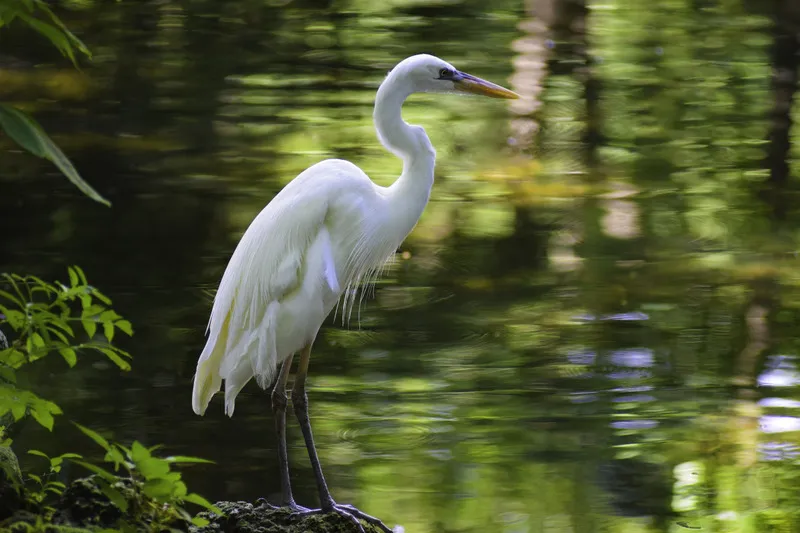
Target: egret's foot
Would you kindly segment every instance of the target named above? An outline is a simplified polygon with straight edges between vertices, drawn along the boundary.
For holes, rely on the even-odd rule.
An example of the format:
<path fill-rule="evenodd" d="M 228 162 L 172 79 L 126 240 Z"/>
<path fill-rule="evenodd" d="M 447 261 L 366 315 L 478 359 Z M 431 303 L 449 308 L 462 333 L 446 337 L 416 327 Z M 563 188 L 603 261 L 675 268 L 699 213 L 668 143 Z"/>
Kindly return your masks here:
<path fill-rule="evenodd" d="M 268 509 L 273 510 L 277 510 L 280 508 L 270 503 L 264 498 L 258 498 L 255 502 L 257 506 L 261 507 L 265 507 Z"/>
<path fill-rule="evenodd" d="M 300 505 L 293 501 L 282 506 L 287 507 L 292 510 L 292 514 L 299 513 L 306 513 L 312 510 L 310 509 Z"/>
<path fill-rule="evenodd" d="M 259 498 L 256 502 L 257 506 L 262 506 L 274 511 L 284 508 L 287 508 L 292 511 L 292 514 L 297 513 L 301 513 L 311 511 L 307 508 L 298 504 L 292 500 L 288 502 L 283 502 L 281 505 L 277 506 L 270 503 L 264 498 Z"/>
<path fill-rule="evenodd" d="M 359 533 L 367 533 L 359 520 L 363 520 L 368 523 L 379 528 L 386 533 L 393 533 L 393 530 L 387 527 L 381 520 L 377 518 L 362 512 L 351 505 L 342 505 L 333 503 L 331 507 L 326 509 L 315 509 L 302 511 L 297 513 L 293 513 L 293 516 L 307 516 L 313 514 L 322 514 L 335 513 L 340 515 L 351 521 L 358 529 Z"/>

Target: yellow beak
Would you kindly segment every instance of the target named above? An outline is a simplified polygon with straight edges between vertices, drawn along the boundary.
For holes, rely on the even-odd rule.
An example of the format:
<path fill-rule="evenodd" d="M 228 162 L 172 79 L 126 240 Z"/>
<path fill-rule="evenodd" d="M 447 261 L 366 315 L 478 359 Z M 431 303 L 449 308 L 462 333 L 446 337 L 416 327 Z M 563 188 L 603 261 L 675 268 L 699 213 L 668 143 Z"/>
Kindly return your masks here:
<path fill-rule="evenodd" d="M 461 72 L 457 72 L 453 79 L 454 85 L 457 90 L 486 96 L 494 98 L 516 99 L 520 98 L 518 94 L 493 83 L 471 75 Z"/>

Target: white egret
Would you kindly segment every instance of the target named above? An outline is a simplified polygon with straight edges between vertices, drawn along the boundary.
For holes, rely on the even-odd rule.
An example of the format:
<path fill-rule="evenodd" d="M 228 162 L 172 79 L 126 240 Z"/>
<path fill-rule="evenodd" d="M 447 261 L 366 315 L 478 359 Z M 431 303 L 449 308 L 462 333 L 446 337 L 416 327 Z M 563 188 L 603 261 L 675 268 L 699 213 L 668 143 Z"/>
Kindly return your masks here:
<path fill-rule="evenodd" d="M 224 273 L 212 307 L 207 342 L 197 364 L 192 399 L 193 412 L 202 415 L 224 380 L 225 414 L 233 416 L 236 396 L 252 377 L 264 390 L 275 381 L 271 397 L 279 443 L 279 461 L 283 504 L 301 512 L 337 512 L 354 521 L 363 532 L 358 517 L 389 531 L 380 521 L 351 507 L 335 503 L 324 480 L 312 437 L 305 386 L 312 344 L 325 318 L 341 298 L 345 313 L 353 304 L 354 289 L 377 272 L 393 254 L 418 221 L 428 201 L 434 178 L 435 151 L 423 127 L 406 124 L 401 117 L 401 106 L 412 93 L 472 93 L 497 98 L 519 98 L 514 92 L 461 71 L 437 57 L 423 54 L 410 57 L 395 65 L 378 89 L 373 116 L 380 142 L 403 161 L 403 174 L 389 187 L 378 186 L 354 164 L 340 159 L 327 159 L 308 168 L 283 188 L 254 219 L 241 238 Z M 285 434 L 286 384 L 294 354 L 301 354 L 291 397 L 293 407 L 301 427 L 319 491 L 321 509 L 312 511 L 296 505 L 291 492 Z"/>

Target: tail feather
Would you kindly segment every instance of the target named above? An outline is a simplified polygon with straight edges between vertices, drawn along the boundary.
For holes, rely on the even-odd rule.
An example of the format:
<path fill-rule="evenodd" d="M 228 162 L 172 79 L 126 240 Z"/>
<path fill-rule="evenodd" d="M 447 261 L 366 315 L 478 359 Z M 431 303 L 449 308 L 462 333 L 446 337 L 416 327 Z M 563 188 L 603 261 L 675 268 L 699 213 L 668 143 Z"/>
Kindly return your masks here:
<path fill-rule="evenodd" d="M 198 361 L 193 387 L 192 402 L 193 411 L 200 416 L 204 414 L 214 394 L 220 390 L 222 378 L 219 372 L 220 365 L 224 357 L 228 334 L 229 314 L 223 323 L 222 327 L 216 332 L 212 331 Z"/>
<path fill-rule="evenodd" d="M 251 364 L 248 360 L 242 358 L 234 368 L 230 374 L 225 377 L 225 414 L 232 418 L 235 408 L 235 401 L 239 393 L 242 389 L 253 376 Z"/>
<path fill-rule="evenodd" d="M 276 335 L 277 318 L 279 303 L 272 301 L 260 318 L 260 322 L 253 327 L 236 326 L 238 322 L 246 320 L 248 316 L 234 313 L 234 309 L 230 309 L 221 328 L 212 327 L 207 343 L 199 359 L 195 376 L 192 402 L 194 413 L 203 415 L 212 398 L 221 388 L 223 379 L 225 383 L 225 414 L 232 416 L 237 395 L 250 379 L 255 377 L 260 387 L 264 390 L 272 383 L 278 363 L 277 358 Z"/>
<path fill-rule="evenodd" d="M 278 311 L 280 306 L 278 302 L 272 301 L 265 312 L 261 324 L 257 326 L 257 336 L 256 351 L 250 353 L 250 359 L 253 373 L 260 388 L 265 389 L 270 385 L 278 364 L 277 346 L 276 344 Z"/>

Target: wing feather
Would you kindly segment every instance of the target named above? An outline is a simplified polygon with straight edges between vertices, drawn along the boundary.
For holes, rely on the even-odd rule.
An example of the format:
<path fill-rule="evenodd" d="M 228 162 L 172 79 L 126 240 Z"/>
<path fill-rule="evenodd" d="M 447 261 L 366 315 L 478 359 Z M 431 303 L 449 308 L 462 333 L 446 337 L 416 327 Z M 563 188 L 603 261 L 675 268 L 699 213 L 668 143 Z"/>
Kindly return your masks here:
<path fill-rule="evenodd" d="M 333 246 L 325 224 L 332 203 L 345 194 L 361 187 L 372 186 L 365 174 L 353 164 L 341 160 L 327 160 L 311 167 L 295 178 L 259 213 L 244 233 L 227 266 L 215 297 L 208 326 L 208 339 L 198 361 L 193 393 L 193 410 L 198 414 L 204 414 L 211 399 L 225 381 L 225 410 L 227 415 L 233 415 L 236 396 L 248 381 L 255 377 L 262 388 L 270 384 L 281 361 L 292 354 L 279 352 L 277 344 L 279 315 L 284 304 L 303 288 L 304 277 L 316 274 L 317 267 L 322 280 L 336 295 L 348 281 L 338 279 Z M 307 265 L 309 250 L 316 242 L 314 256 L 320 265 Z M 292 325 L 292 327 L 318 328 L 319 324 Z"/>
<path fill-rule="evenodd" d="M 207 342 L 198 362 L 193 395 L 193 409 L 198 414 L 203 414 L 214 394 L 221 389 L 221 380 L 226 380 L 226 414 L 232 415 L 236 395 L 252 377 L 256 376 L 260 386 L 269 386 L 280 361 L 276 348 L 276 326 L 278 309 L 281 301 L 299 287 L 301 281 L 304 255 L 323 225 L 327 208 L 326 199 L 320 195 L 302 199 L 288 196 L 287 201 L 269 203 L 258 215 L 244 233 L 228 264 L 215 297 L 209 322 Z"/>

